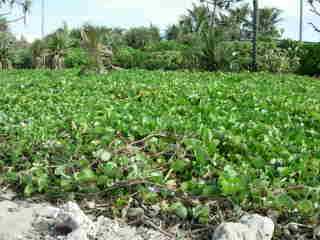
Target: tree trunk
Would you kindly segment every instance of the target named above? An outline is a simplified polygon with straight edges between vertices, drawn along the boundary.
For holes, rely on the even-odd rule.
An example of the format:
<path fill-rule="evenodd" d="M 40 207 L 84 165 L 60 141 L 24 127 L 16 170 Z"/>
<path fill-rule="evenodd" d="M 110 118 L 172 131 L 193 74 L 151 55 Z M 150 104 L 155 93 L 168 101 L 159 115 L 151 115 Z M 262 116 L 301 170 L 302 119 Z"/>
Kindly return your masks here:
<path fill-rule="evenodd" d="M 253 28 L 252 45 L 252 71 L 256 71 L 258 70 L 257 61 L 257 44 L 258 26 L 258 11 L 259 7 L 258 4 L 258 0 L 253 0 L 253 9 L 254 7 L 253 16 Z"/>

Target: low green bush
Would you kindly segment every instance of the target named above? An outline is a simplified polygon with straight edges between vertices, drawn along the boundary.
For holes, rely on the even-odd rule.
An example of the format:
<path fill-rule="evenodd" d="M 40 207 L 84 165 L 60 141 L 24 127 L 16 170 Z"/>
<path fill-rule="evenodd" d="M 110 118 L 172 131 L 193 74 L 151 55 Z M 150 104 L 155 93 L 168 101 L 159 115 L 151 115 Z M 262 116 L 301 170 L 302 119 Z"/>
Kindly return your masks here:
<path fill-rule="evenodd" d="M 25 69 L 32 68 L 32 57 L 31 50 L 28 48 L 16 48 L 12 55 L 12 63 L 14 68 L 21 69 Z"/>
<path fill-rule="evenodd" d="M 163 51 L 153 51 L 149 52 L 131 48 L 127 46 L 126 48 L 122 48 L 115 52 L 114 58 L 113 60 L 113 64 L 124 68 L 136 68 L 152 70 L 162 69 L 163 70 L 176 70 L 183 69 L 192 68 L 193 63 L 194 59 L 188 57 L 188 54 L 182 51 L 176 51 L 171 50 Z"/>
<path fill-rule="evenodd" d="M 124 34 L 124 38 L 127 45 L 133 48 L 139 49 L 143 49 L 146 45 L 154 43 L 159 42 L 161 38 L 160 35 L 160 30 L 156 27 L 151 25 L 150 27 L 141 27 L 131 28 L 127 31 Z"/>
<path fill-rule="evenodd" d="M 319 152 L 320 140 L 320 81 L 314 81 L 310 78 L 284 74 L 280 75 L 261 73 L 229 73 L 144 71 L 140 70 L 116 71 L 103 75 L 78 76 L 78 71 L 20 70 L 0 73 L 0 187 L 11 187 L 28 196 L 40 193 L 59 199 L 73 197 L 77 199 L 89 195 L 95 198 L 109 196 L 110 208 L 121 211 L 123 204 L 127 205 L 134 193 L 144 206 L 159 205 L 163 211 L 168 210 L 183 219 L 191 214 L 203 223 L 215 224 L 215 219 L 207 217 L 216 214 L 216 208 L 208 209 L 213 199 L 221 199 L 232 206 L 241 206 L 244 210 L 254 212 L 272 209 L 277 211 L 285 221 L 309 222 L 318 220 L 320 213 L 320 196 L 319 192 L 320 170 Z M 123 183 L 141 182 L 141 184 L 127 187 Z M 201 204 L 197 201 L 184 201 L 184 199 L 196 199 L 197 195 L 201 200 Z"/>
<path fill-rule="evenodd" d="M 304 75 L 316 76 L 320 76 L 320 43 L 302 43 L 298 41 L 290 40 L 283 40 L 279 43 L 279 47 L 288 51 L 290 57 L 292 58 L 298 56 L 300 59 L 300 65 L 296 72 L 296 73 Z"/>
<path fill-rule="evenodd" d="M 298 71 L 298 73 L 303 75 L 318 76 L 320 75 L 320 43 L 315 44 L 311 43 L 307 43 L 303 45 L 303 50 L 304 50 L 301 56 L 301 65 Z"/>
<path fill-rule="evenodd" d="M 170 51 L 183 51 L 187 49 L 189 47 L 185 45 L 173 40 L 167 41 L 168 40 L 164 40 L 162 41 L 161 41 L 153 43 L 147 45 L 144 49 L 145 50 L 149 52 Z"/>
<path fill-rule="evenodd" d="M 69 49 L 66 55 L 65 60 L 65 66 L 68 68 L 76 68 L 87 64 L 88 60 L 88 58 L 87 54 L 85 50 L 81 48 L 71 48 L 73 49 Z"/>
<path fill-rule="evenodd" d="M 295 72 L 299 67 L 299 56 L 292 56 L 288 50 L 277 47 L 276 43 L 259 42 L 258 45 L 258 54 L 257 59 L 258 67 L 259 71 L 273 72 L 275 73 L 282 72 L 286 73 L 291 72 Z M 221 42 L 216 51 L 216 61 L 218 65 L 218 70 L 229 71 L 241 71 L 250 70 L 251 65 L 252 61 L 251 52 L 252 46 L 250 42 Z"/>
<path fill-rule="evenodd" d="M 123 68 L 142 68 L 143 65 L 146 60 L 147 56 L 142 50 L 136 49 L 129 47 L 119 48 L 114 54 L 113 63 L 114 64 Z"/>
<path fill-rule="evenodd" d="M 158 51 L 160 52 L 156 52 L 148 53 L 148 59 L 145 63 L 145 68 L 151 70 L 161 69 L 164 70 L 173 70 L 184 69 L 185 67 L 184 63 L 185 61 L 183 54 L 179 51 Z"/>

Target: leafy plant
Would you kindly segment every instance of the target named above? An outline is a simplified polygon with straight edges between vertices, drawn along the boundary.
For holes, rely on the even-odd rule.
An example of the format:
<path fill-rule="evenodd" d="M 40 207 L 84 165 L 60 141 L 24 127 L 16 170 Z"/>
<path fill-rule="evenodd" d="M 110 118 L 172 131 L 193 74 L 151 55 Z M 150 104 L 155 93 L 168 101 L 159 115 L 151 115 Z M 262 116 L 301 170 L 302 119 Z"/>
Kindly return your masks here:
<path fill-rule="evenodd" d="M 87 66 L 88 70 L 93 70 L 100 73 L 104 72 L 105 69 L 109 69 L 112 67 L 111 62 L 111 58 L 113 54 L 111 50 L 106 47 L 103 43 L 104 35 L 105 37 L 105 33 L 102 28 L 102 30 L 96 27 L 90 25 L 86 25 L 88 26 L 85 26 L 81 33 L 82 39 L 82 44 L 83 48 L 87 50 L 88 56 L 88 64 Z"/>
<path fill-rule="evenodd" d="M 319 186 L 320 164 L 318 153 L 320 142 L 320 82 L 310 78 L 287 74 L 245 73 L 174 72 L 134 70 L 114 71 L 107 75 L 94 75 L 79 77 L 76 70 L 51 71 L 41 70 L 0 71 L 0 184 L 8 185 L 27 195 L 42 193 L 50 197 L 63 197 L 69 194 L 79 195 L 90 192 L 98 195 L 107 191 L 109 196 L 117 200 L 112 208 L 116 210 L 128 202 L 132 193 L 147 205 L 160 204 L 163 211 L 171 213 L 182 219 L 191 219 L 204 224 L 213 222 L 214 208 L 210 199 L 226 199 L 248 210 L 263 211 L 267 208 L 276 209 L 288 217 L 299 214 L 307 219 L 314 218 L 319 214 L 320 191 Z M 195 196 L 202 200 L 194 202 Z"/>

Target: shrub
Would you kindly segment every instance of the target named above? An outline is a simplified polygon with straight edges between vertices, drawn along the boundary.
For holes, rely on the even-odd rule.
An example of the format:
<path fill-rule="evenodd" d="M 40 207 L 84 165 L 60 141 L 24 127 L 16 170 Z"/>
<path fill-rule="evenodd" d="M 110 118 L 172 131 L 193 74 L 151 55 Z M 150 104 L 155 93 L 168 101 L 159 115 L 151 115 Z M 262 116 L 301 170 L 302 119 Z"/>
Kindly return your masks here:
<path fill-rule="evenodd" d="M 119 49 L 115 53 L 113 60 L 113 64 L 117 65 L 124 68 L 138 68 L 152 70 L 162 69 L 163 70 L 174 70 L 194 68 L 196 60 L 191 56 L 190 56 L 188 52 L 172 50 L 164 51 L 157 51 L 149 52 L 131 48 L 129 47 Z"/>
<path fill-rule="evenodd" d="M 115 52 L 113 60 L 113 64 L 117 65 L 124 68 L 143 68 L 143 65 L 146 60 L 147 56 L 143 51 L 129 47 L 125 47 L 119 49 Z"/>
<path fill-rule="evenodd" d="M 145 68 L 151 70 L 161 69 L 164 70 L 174 70 L 183 69 L 184 67 L 184 62 L 185 60 L 183 54 L 179 51 L 161 51 L 157 52 L 153 52 L 148 54 L 148 59 L 145 63 Z"/>
<path fill-rule="evenodd" d="M 73 48 L 68 50 L 65 59 L 65 66 L 68 68 L 74 68 L 82 66 L 87 64 L 88 62 L 88 57 L 86 51 L 81 48 Z"/>
<path fill-rule="evenodd" d="M 279 44 L 280 49 L 285 49 L 289 54 L 290 59 L 291 58 L 298 57 L 300 58 L 300 65 L 296 72 L 296 73 L 304 75 L 316 76 L 320 76 L 320 43 L 302 43 L 298 41 L 288 40 L 282 40 Z"/>
<path fill-rule="evenodd" d="M 166 40 L 162 40 L 162 41 L 150 43 L 143 49 L 149 52 L 162 51 L 182 51 L 188 48 L 186 45 L 173 40 L 168 41 Z"/>
<path fill-rule="evenodd" d="M 298 73 L 303 75 L 318 76 L 320 75 L 320 43 L 315 44 L 311 43 L 307 43 L 303 45 L 303 51 L 301 55 L 301 65 L 298 71 Z"/>
<path fill-rule="evenodd" d="M 299 60 L 298 56 L 291 57 L 289 51 L 281 48 L 277 47 L 275 43 L 260 42 L 258 45 L 258 67 L 260 71 L 277 72 L 294 72 L 298 69 L 299 65 Z M 251 55 L 251 50 L 252 46 L 250 42 L 224 42 L 219 44 L 216 55 L 217 59 L 218 69 L 225 71 L 241 71 L 250 70 L 252 60 Z"/>
<path fill-rule="evenodd" d="M 140 49 L 144 48 L 146 45 L 155 42 L 159 42 L 160 40 L 160 33 L 159 29 L 153 26 L 149 26 L 151 27 L 144 27 L 132 28 L 126 32 L 125 31 L 124 37 L 128 46 L 133 48 Z"/>
<path fill-rule="evenodd" d="M 258 65 L 259 69 L 263 71 L 267 71 L 277 73 L 285 73 L 296 72 L 299 67 L 300 63 L 300 58 L 297 56 L 290 56 L 290 54 L 287 50 L 277 47 L 275 43 L 270 43 L 264 42 L 259 44 L 258 55 L 259 53 L 258 61 Z"/>
<path fill-rule="evenodd" d="M 18 47 L 13 53 L 12 57 L 12 61 L 14 68 L 23 69 L 33 68 L 32 67 L 32 57 L 31 50 L 28 48 L 24 48 Z"/>

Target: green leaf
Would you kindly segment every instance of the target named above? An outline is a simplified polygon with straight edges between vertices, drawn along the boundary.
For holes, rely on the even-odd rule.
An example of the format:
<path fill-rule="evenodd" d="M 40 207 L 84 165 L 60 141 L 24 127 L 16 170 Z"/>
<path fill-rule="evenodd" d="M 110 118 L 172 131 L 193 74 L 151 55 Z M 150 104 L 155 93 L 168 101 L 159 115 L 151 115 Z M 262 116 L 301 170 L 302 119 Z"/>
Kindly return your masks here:
<path fill-rule="evenodd" d="M 182 159 L 184 160 L 176 160 L 172 162 L 171 166 L 172 170 L 178 173 L 180 173 L 186 170 L 190 163 L 190 161 L 186 159 Z"/>
<path fill-rule="evenodd" d="M 95 181 L 96 180 L 96 176 L 94 172 L 90 169 L 88 168 L 84 168 L 86 169 L 83 169 L 80 173 L 76 174 L 76 178 L 78 181 L 83 183 Z"/>
<path fill-rule="evenodd" d="M 39 192 L 45 191 L 48 187 L 49 183 L 49 178 L 47 174 L 43 174 L 37 177 L 38 189 Z"/>
<path fill-rule="evenodd" d="M 182 204 L 184 203 L 178 202 L 173 204 L 172 204 L 170 208 L 171 211 L 176 215 L 182 219 L 186 219 L 188 216 L 188 209 Z"/>
<path fill-rule="evenodd" d="M 29 184 L 25 186 L 24 191 L 24 195 L 28 197 L 30 197 L 35 191 L 35 189 L 33 185 L 31 184 Z"/>
<path fill-rule="evenodd" d="M 202 224 L 207 224 L 209 222 L 210 208 L 209 206 L 208 206 L 199 205 L 194 208 L 193 209 L 193 214 L 194 218 L 198 219 Z"/>
<path fill-rule="evenodd" d="M 115 178 L 116 177 L 120 178 L 121 177 L 121 173 L 116 163 L 112 162 L 107 162 L 109 163 L 103 164 L 103 173 L 107 176 L 111 178 Z"/>

